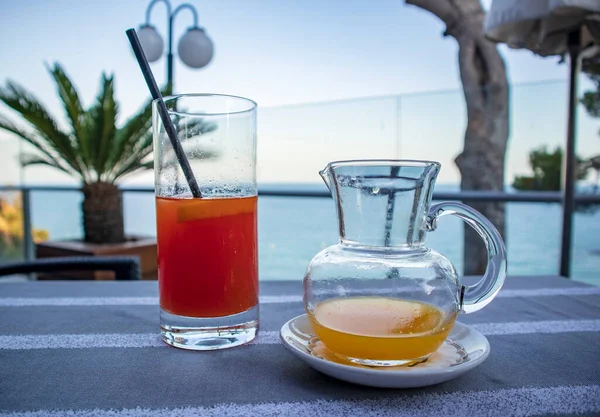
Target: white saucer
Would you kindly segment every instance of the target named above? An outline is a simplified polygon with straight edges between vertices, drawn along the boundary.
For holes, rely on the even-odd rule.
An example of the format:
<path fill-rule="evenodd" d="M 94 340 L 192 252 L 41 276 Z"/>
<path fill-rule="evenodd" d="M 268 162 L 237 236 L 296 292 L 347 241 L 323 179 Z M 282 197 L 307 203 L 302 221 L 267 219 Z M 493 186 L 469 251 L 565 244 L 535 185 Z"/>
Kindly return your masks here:
<path fill-rule="evenodd" d="M 281 329 L 280 337 L 285 347 L 289 349 L 292 353 L 315 369 L 335 378 L 358 384 L 377 387 L 394 388 L 410 388 L 427 386 L 447 381 L 457 377 L 476 367 L 486 359 L 490 351 L 489 341 L 479 332 L 463 324 L 456 322 L 448 338 L 438 350 L 425 362 L 411 367 L 405 366 L 378 368 L 367 367 L 349 362 L 332 353 L 325 346 L 316 336 L 305 314 L 288 321 Z"/>

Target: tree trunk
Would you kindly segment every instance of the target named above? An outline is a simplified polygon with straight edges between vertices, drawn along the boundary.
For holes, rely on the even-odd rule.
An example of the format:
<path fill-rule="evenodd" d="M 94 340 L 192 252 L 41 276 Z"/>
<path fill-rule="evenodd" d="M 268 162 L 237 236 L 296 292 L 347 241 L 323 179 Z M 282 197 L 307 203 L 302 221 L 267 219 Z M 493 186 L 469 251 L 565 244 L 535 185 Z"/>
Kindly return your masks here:
<path fill-rule="evenodd" d="M 84 233 L 84 241 L 92 243 L 119 243 L 124 241 L 123 210 L 121 191 L 112 183 L 100 182 L 97 182 L 83 185 L 84 199 L 82 205 Z"/>
<path fill-rule="evenodd" d="M 484 37 L 483 26 L 485 15 L 479 0 L 406 0 L 406 4 L 411 4 L 433 13 L 445 23 L 447 28 L 444 35 L 455 37 L 459 46 L 459 66 L 467 110 L 467 123 L 463 151 L 457 157 L 455 161 L 461 173 L 461 190 L 475 190 L 502 191 L 504 187 L 504 170 L 509 128 L 509 107 L 508 103 L 509 91 L 504 62 L 495 45 Z M 479 236 L 469 226 L 465 226 L 464 274 L 484 274 L 487 262 L 485 247 Z M 489 219 L 504 237 L 505 233 L 505 207 L 503 203 L 465 201 Z"/>

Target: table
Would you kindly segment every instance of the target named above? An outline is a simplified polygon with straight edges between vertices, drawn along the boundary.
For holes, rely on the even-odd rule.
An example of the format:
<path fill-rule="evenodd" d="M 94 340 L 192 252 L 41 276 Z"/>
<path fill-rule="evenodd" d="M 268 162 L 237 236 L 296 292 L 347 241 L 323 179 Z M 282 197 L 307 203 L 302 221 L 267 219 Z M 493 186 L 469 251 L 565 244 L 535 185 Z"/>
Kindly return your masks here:
<path fill-rule="evenodd" d="M 600 414 L 600 288 L 557 277 L 509 277 L 498 298 L 480 312 L 461 316 L 459 320 L 475 327 L 487 335 L 492 347 L 491 355 L 482 365 L 459 379 L 423 389 L 399 390 L 369 388 L 339 381 L 318 373 L 291 355 L 279 342 L 278 331 L 286 320 L 303 313 L 300 282 L 261 282 L 261 334 L 254 344 L 217 352 L 191 352 L 168 347 L 158 340 L 157 286 L 155 282 L 37 282 L 0 284 L 0 415 L 53 416 L 65 415 L 65 409 L 72 410 L 69 416 L 209 416 L 234 415 L 247 416 L 304 415 L 308 416 L 395 415 L 427 416 L 436 415 L 523 415 L 583 413 L 590 416 Z"/>

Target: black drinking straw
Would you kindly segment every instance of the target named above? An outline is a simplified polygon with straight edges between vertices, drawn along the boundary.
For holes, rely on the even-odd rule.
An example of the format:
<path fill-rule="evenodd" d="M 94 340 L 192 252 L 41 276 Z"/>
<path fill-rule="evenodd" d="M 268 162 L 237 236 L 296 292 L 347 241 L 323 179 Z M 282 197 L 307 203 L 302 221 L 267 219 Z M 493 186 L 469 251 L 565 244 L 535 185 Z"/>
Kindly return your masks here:
<path fill-rule="evenodd" d="M 135 30 L 132 28 L 125 31 L 151 94 L 152 98 L 157 100 L 158 107 L 158 111 L 179 163 L 192 193 L 193 197 L 198 198 L 202 197 L 200 189 L 191 169 L 190 165 L 179 140 L 174 126 L 170 119 L 167 108 L 153 75 L 138 38 Z"/>

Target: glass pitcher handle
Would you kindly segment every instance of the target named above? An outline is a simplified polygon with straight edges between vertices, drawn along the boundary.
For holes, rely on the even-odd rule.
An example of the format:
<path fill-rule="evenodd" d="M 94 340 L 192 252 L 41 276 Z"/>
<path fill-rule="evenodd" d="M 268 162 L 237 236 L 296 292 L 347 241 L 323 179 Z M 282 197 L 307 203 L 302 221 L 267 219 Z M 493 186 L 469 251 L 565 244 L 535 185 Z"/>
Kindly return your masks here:
<path fill-rule="evenodd" d="M 461 286 L 460 303 L 460 309 L 465 313 L 472 313 L 486 306 L 497 295 L 505 280 L 507 267 L 506 250 L 502 237 L 492 223 L 480 213 L 467 205 L 457 202 L 445 202 L 432 205 L 427 216 L 426 225 L 428 231 L 434 231 L 437 226 L 438 218 L 449 214 L 458 216 L 478 233 L 483 240 L 487 249 L 488 261 L 485 273 L 480 281 L 471 286 Z"/>

